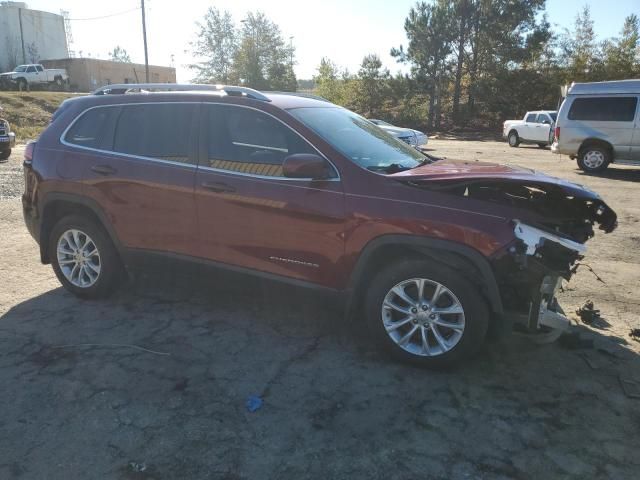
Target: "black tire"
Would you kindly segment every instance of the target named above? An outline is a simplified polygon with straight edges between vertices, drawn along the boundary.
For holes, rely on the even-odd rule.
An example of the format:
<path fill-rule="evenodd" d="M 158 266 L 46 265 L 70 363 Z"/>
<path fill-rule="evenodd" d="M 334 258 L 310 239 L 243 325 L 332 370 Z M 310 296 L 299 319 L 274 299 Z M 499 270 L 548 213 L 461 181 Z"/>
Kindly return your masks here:
<path fill-rule="evenodd" d="M 23 79 L 19 79 L 17 83 L 18 90 L 21 91 L 28 91 L 29 89 L 29 87 L 27 81 Z"/>
<path fill-rule="evenodd" d="M 7 160 L 10 156 L 12 151 L 11 149 L 7 149 L 9 150 L 0 151 L 0 160 Z"/>
<path fill-rule="evenodd" d="M 518 133 L 514 130 L 508 133 L 508 142 L 510 147 L 517 147 L 520 145 L 520 141 Z"/>
<path fill-rule="evenodd" d="M 609 149 L 604 146 L 596 144 L 592 144 L 581 148 L 577 158 L 578 167 L 582 170 L 589 173 L 598 173 L 604 171 L 608 166 L 611 161 L 611 153 Z M 602 162 L 594 162 L 593 157 L 602 159 Z"/>
<path fill-rule="evenodd" d="M 375 275 L 370 284 L 365 299 L 365 321 L 377 344 L 399 360 L 429 368 L 448 368 L 476 353 L 483 343 L 487 332 L 489 319 L 488 308 L 478 289 L 466 280 L 463 275 L 447 267 L 438 265 L 426 260 L 408 258 L 397 262 L 385 268 Z M 440 283 L 453 293 L 462 306 L 464 313 L 464 329 L 457 343 L 448 351 L 431 356 L 426 356 L 409 352 L 397 344 L 388 334 L 384 324 L 382 311 L 385 298 L 392 288 L 401 282 L 415 278 L 423 278 Z M 412 328 L 409 323 L 408 328 Z"/>
<path fill-rule="evenodd" d="M 538 143 L 538 145 L 537 143 L 538 147 L 543 149 L 547 147 L 548 144 L 546 143 Z"/>
<path fill-rule="evenodd" d="M 113 291 L 124 279 L 124 269 L 120 258 L 109 236 L 102 226 L 89 219 L 79 215 L 69 215 L 58 221 L 53 228 L 49 237 L 48 250 L 53 269 L 62 285 L 76 296 L 87 299 L 107 298 Z M 62 271 L 58 259 L 57 250 L 58 242 L 63 234 L 70 229 L 76 229 L 88 235 L 95 245 L 99 253 L 100 263 L 100 271 L 96 281 L 91 286 L 85 287 L 77 286 L 70 282 Z"/>

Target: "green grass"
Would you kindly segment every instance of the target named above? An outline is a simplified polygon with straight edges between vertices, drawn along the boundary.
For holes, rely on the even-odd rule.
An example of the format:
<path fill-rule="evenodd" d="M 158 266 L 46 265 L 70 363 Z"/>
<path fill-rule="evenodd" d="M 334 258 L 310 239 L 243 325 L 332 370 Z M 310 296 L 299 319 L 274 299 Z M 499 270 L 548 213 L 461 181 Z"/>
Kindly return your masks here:
<path fill-rule="evenodd" d="M 78 95 L 64 92 L 0 92 L 0 104 L 4 109 L 3 117 L 10 123 L 11 129 L 16 135 L 16 143 L 22 143 L 36 139 L 45 127 L 49 124 L 52 114 L 65 99 Z"/>

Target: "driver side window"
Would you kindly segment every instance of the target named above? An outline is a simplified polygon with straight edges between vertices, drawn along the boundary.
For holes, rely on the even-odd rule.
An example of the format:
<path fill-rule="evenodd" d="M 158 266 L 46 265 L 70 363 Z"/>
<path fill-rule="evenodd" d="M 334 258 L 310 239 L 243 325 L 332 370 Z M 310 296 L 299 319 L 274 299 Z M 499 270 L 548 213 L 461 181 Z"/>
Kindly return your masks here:
<path fill-rule="evenodd" d="M 536 121 L 536 114 L 528 114 L 525 120 L 526 123 L 535 123 Z"/>
<path fill-rule="evenodd" d="M 207 105 L 208 129 L 207 136 L 208 140 L 207 157 L 208 167 L 262 176 L 283 177 L 282 164 L 288 155 L 303 153 L 316 153 L 314 149 L 297 134 L 273 117 L 254 109 L 223 105 Z"/>

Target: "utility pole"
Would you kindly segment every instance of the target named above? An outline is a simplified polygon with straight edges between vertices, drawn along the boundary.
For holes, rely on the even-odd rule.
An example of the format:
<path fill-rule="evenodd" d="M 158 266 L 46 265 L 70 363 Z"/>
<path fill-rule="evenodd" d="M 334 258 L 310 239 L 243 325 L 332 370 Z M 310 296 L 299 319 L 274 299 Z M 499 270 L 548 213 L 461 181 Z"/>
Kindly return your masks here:
<path fill-rule="evenodd" d="M 145 78 L 146 83 L 149 83 L 149 67 L 148 58 L 147 39 L 146 32 L 145 9 L 145 1 L 141 0 L 142 20 L 143 35 L 144 43 L 145 65 Z"/>

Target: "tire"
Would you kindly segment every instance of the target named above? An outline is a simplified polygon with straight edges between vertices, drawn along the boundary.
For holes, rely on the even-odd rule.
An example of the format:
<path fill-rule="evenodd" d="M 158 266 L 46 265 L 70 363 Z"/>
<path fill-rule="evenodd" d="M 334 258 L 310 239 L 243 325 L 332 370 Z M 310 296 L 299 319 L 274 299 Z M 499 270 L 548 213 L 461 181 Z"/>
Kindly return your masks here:
<path fill-rule="evenodd" d="M 543 149 L 547 147 L 548 144 L 546 143 L 538 143 L 538 145 L 537 143 L 538 147 Z"/>
<path fill-rule="evenodd" d="M 0 152 L 0 160 L 6 160 L 9 158 L 12 151 L 13 150 L 9 149 Z"/>
<path fill-rule="evenodd" d="M 29 89 L 29 87 L 27 81 L 23 79 L 19 79 L 17 83 L 18 90 L 21 91 L 28 91 Z"/>
<path fill-rule="evenodd" d="M 596 145 L 591 145 L 581 148 L 577 158 L 578 167 L 582 170 L 589 173 L 597 173 L 605 170 L 608 166 L 611 160 L 610 150 L 603 146 L 595 144 Z"/>
<path fill-rule="evenodd" d="M 375 275 L 369 286 L 365 299 L 365 322 L 376 343 L 399 360 L 430 368 L 448 368 L 469 357 L 479 349 L 484 341 L 488 326 L 488 308 L 477 288 L 471 284 L 457 271 L 424 260 L 404 259 L 387 267 Z M 424 280 L 423 302 L 412 306 L 394 293 L 400 289 L 410 299 L 417 300 L 419 278 Z M 456 308 L 463 313 L 435 313 L 431 308 Z M 439 284 L 441 293 L 432 306 L 428 301 L 433 299 Z M 460 328 L 452 329 L 438 324 L 443 321 Z M 405 338 L 414 330 L 403 347 L 400 339 Z M 427 349 L 422 336 L 423 331 L 426 337 Z M 397 307 L 405 311 L 397 311 Z M 395 328 L 388 332 L 389 327 Z M 438 335 L 444 342 L 438 340 Z"/>
<path fill-rule="evenodd" d="M 514 148 L 519 146 L 520 142 L 520 140 L 517 132 L 514 130 L 515 131 L 511 131 L 508 135 L 508 140 L 509 146 Z"/>
<path fill-rule="evenodd" d="M 54 271 L 59 280 L 64 287 L 78 297 L 88 299 L 104 298 L 110 295 L 124 278 L 124 269 L 119 256 L 109 236 L 100 225 L 80 215 L 69 215 L 58 221 L 53 228 L 49 237 L 48 250 Z M 73 244 L 76 242 L 82 245 L 87 237 L 99 255 L 86 256 L 84 261 L 74 277 L 71 266 L 75 269 L 73 254 L 58 253 L 58 245 L 64 251 L 81 251 Z M 87 243 L 85 250 L 93 250 L 92 245 Z M 74 239 L 73 231 L 79 232 L 77 239 Z M 95 274 L 95 279 L 92 279 L 89 273 Z M 95 267 L 99 268 L 96 274 Z M 71 279 L 67 276 L 71 273 Z"/>

